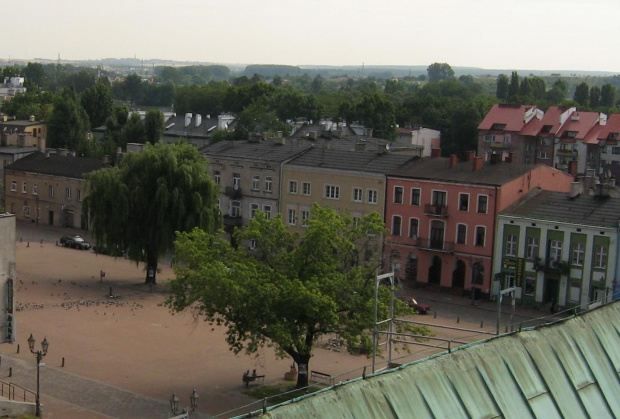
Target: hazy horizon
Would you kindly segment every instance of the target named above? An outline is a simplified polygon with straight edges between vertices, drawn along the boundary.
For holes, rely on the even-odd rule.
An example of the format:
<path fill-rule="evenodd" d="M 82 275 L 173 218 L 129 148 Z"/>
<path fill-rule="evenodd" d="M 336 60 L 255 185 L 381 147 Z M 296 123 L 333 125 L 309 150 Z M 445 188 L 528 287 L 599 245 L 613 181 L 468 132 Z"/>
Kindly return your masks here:
<path fill-rule="evenodd" d="M 99 60 L 111 57 L 128 57 L 231 65 L 264 64 L 306 66 L 423 66 L 443 61 L 454 67 L 470 67 L 490 69 L 557 71 L 601 71 L 620 73 L 620 40 L 615 31 L 620 4 L 617 0 L 593 0 L 586 3 L 576 0 L 523 0 L 517 3 L 498 0 L 420 0 L 415 2 L 400 0 L 383 3 L 367 0 L 332 2 L 318 0 L 310 4 L 296 0 L 253 1 L 231 0 L 227 2 L 184 0 L 172 3 L 155 0 L 111 0 L 105 4 L 66 0 L 55 2 L 32 0 L 25 3 L 27 19 L 7 19 L 4 28 L 6 34 L 18 34 L 0 46 L 0 57 L 5 60 L 56 59 L 71 61 Z"/>

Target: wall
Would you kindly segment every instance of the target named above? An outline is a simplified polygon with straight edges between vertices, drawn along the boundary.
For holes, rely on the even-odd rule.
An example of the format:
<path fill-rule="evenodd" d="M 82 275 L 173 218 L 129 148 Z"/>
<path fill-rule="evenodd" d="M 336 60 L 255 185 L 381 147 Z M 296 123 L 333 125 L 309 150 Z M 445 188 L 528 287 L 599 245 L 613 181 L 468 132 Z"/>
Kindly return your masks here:
<path fill-rule="evenodd" d="M 9 280 L 17 280 L 16 269 L 15 247 L 16 229 L 16 217 L 11 214 L 5 213 L 0 215 L 0 343 L 10 342 L 13 338 L 8 336 L 7 322 L 9 321 L 9 314 L 14 312 L 14 303 L 10 305 L 9 300 L 14 301 L 9 294 L 11 291 L 7 284 Z M 15 319 L 13 319 L 13 337 L 16 333 L 15 326 Z"/>

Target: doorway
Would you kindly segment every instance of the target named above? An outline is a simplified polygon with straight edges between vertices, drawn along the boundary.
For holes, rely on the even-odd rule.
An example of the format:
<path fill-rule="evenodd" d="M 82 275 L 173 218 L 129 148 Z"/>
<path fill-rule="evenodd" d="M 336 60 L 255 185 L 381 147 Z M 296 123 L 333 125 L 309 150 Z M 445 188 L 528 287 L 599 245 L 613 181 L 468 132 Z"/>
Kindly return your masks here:
<path fill-rule="evenodd" d="M 458 288 L 463 289 L 465 284 L 465 279 L 466 267 L 465 263 L 461 260 L 457 260 L 452 276 L 452 288 Z"/>
<path fill-rule="evenodd" d="M 434 285 L 439 285 L 441 280 L 441 269 L 442 261 L 439 256 L 434 256 L 432 260 L 432 264 L 429 268 L 428 279 L 428 283 Z"/>

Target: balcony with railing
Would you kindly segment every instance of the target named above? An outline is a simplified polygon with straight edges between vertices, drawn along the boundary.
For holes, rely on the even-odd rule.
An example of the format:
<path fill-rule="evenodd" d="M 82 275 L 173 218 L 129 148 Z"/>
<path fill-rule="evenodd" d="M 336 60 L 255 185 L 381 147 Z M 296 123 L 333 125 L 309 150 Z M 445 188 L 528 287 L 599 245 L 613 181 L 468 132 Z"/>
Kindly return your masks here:
<path fill-rule="evenodd" d="M 237 199 L 241 197 L 242 197 L 242 192 L 240 187 L 238 186 L 227 186 L 225 189 L 225 195 L 231 198 L 232 199 Z"/>
<path fill-rule="evenodd" d="M 443 217 L 448 217 L 448 215 L 447 206 L 442 204 L 425 204 L 424 211 L 425 214 L 428 215 Z"/>
<path fill-rule="evenodd" d="M 223 217 L 224 226 L 239 227 L 243 225 L 243 221 L 241 215 L 235 215 L 225 214 Z"/>
<path fill-rule="evenodd" d="M 566 157 L 573 157 L 578 155 L 578 151 L 577 150 L 567 149 L 561 149 L 561 148 L 555 151 L 557 156 Z"/>
<path fill-rule="evenodd" d="M 454 243 L 442 240 L 425 238 L 417 236 L 409 238 L 408 244 L 420 249 L 431 250 L 445 252 L 454 252 Z"/>

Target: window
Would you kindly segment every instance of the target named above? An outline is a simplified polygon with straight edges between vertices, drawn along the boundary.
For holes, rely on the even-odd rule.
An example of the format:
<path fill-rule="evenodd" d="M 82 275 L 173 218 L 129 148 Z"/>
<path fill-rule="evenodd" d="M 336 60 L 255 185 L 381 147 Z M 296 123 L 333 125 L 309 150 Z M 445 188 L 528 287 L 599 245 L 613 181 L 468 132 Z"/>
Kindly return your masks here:
<path fill-rule="evenodd" d="M 251 205 L 250 203 L 250 215 L 249 213 L 250 218 L 254 218 L 256 212 L 259 208 L 259 205 L 257 204 L 252 203 Z"/>
<path fill-rule="evenodd" d="M 249 244 L 249 249 L 251 250 L 255 250 L 257 244 L 255 239 L 250 239 Z"/>
<path fill-rule="evenodd" d="M 411 191 L 411 205 L 419 206 L 420 205 L 421 195 L 421 190 L 418 188 L 412 188 Z"/>
<path fill-rule="evenodd" d="M 601 152 L 602 154 L 606 154 L 607 152 L 607 148 L 606 146 L 602 146 L 601 148 Z"/>
<path fill-rule="evenodd" d="M 620 154 L 620 147 L 615 146 L 613 147 L 612 148 L 612 154 Z"/>
<path fill-rule="evenodd" d="M 65 196 L 67 200 L 71 200 L 72 191 L 70 187 L 66 187 L 66 191 Z"/>
<path fill-rule="evenodd" d="M 295 225 L 296 223 L 296 210 L 292 208 L 289 208 L 288 210 L 287 221 L 289 225 Z"/>
<path fill-rule="evenodd" d="M 510 145 L 510 142 L 511 138 L 510 134 L 505 134 L 503 137 L 503 141 L 504 145 Z"/>
<path fill-rule="evenodd" d="M 373 189 L 368 189 L 367 192 L 367 202 L 370 204 L 377 204 L 378 198 L 378 191 Z"/>
<path fill-rule="evenodd" d="M 394 188 L 394 203 L 398 204 L 402 204 L 403 202 L 403 187 L 398 186 Z"/>
<path fill-rule="evenodd" d="M 419 229 L 419 220 L 415 218 L 410 218 L 409 221 L 409 232 L 408 237 L 411 238 L 417 238 Z"/>
<path fill-rule="evenodd" d="M 27 183 L 28 182 L 24 181 L 22 183 L 22 193 L 27 193 Z"/>
<path fill-rule="evenodd" d="M 48 189 L 48 193 L 50 197 L 53 197 L 54 195 L 54 189 L 53 185 L 50 185 Z"/>
<path fill-rule="evenodd" d="M 24 215 L 27 217 L 31 216 L 30 215 L 30 207 L 26 205 L 24 205 L 23 210 Z"/>
<path fill-rule="evenodd" d="M 240 188 L 240 182 L 241 176 L 240 178 L 240 173 L 233 173 L 233 188 L 238 189 Z"/>
<path fill-rule="evenodd" d="M 538 154 L 538 158 L 541 159 L 549 159 L 549 153 L 546 151 L 540 151 Z"/>
<path fill-rule="evenodd" d="M 310 211 L 308 210 L 301 210 L 301 223 L 302 227 L 307 227 L 309 223 L 310 213 Z"/>
<path fill-rule="evenodd" d="M 12 181 L 11 184 L 11 191 L 16 191 L 17 189 L 17 183 L 16 181 Z"/>
<path fill-rule="evenodd" d="M 542 146 L 549 146 L 550 144 L 550 139 L 548 138 L 540 138 L 539 141 L 539 145 Z"/>
<path fill-rule="evenodd" d="M 484 142 L 494 142 L 495 138 L 495 136 L 493 135 L 484 135 Z"/>
<path fill-rule="evenodd" d="M 214 181 L 217 186 L 221 185 L 221 172 L 219 171 L 214 171 Z"/>
<path fill-rule="evenodd" d="M 269 193 L 272 192 L 272 177 L 270 176 L 266 176 L 265 179 L 265 186 L 264 191 Z"/>
<path fill-rule="evenodd" d="M 606 268 L 607 250 L 607 248 L 603 246 L 595 246 L 595 256 L 594 267 L 597 268 Z"/>
<path fill-rule="evenodd" d="M 252 177 L 252 181 L 251 188 L 253 191 L 259 191 L 260 189 L 260 177 L 257 175 L 253 175 Z"/>
<path fill-rule="evenodd" d="M 486 195 L 478 195 L 478 203 L 477 212 L 486 214 L 487 212 L 488 196 Z"/>
<path fill-rule="evenodd" d="M 583 265 L 585 250 L 585 245 L 582 243 L 575 243 L 573 246 L 572 264 L 575 265 L 579 265 L 579 266 Z"/>
<path fill-rule="evenodd" d="M 469 209 L 469 194 L 464 193 L 460 193 L 459 196 L 459 211 L 468 211 Z"/>
<path fill-rule="evenodd" d="M 334 199 L 339 199 L 340 191 L 340 190 L 339 186 L 335 185 L 325 185 L 325 198 Z"/>
<path fill-rule="evenodd" d="M 353 188 L 353 201 L 356 202 L 362 202 L 363 200 L 363 190 L 360 188 Z"/>
<path fill-rule="evenodd" d="M 551 240 L 550 243 L 550 250 L 549 257 L 551 261 L 554 261 L 559 262 L 561 258 L 562 252 L 562 242 L 559 240 Z"/>
<path fill-rule="evenodd" d="M 36 182 L 34 185 L 33 183 L 32 193 L 33 195 L 37 195 L 38 193 L 38 188 Z"/>
<path fill-rule="evenodd" d="M 298 184 L 297 186 L 297 181 L 293 180 L 291 180 L 290 182 L 289 180 L 289 185 L 288 190 L 290 194 L 297 194 L 298 189 L 297 191 Z"/>
<path fill-rule="evenodd" d="M 466 244 L 467 225 L 463 224 L 457 224 L 457 241 L 456 239 L 457 244 Z"/>
<path fill-rule="evenodd" d="M 401 216 L 395 215 L 392 220 L 392 235 L 395 236 L 400 236 L 401 234 L 401 228 L 402 220 Z"/>
<path fill-rule="evenodd" d="M 240 217 L 241 210 L 241 206 L 240 201 L 231 201 L 231 205 L 230 216 L 233 217 Z"/>
<path fill-rule="evenodd" d="M 576 138 L 577 136 L 577 132 L 575 131 L 565 131 L 562 136 L 562 137 L 569 138 Z"/>
<path fill-rule="evenodd" d="M 492 129 L 495 130 L 504 130 L 506 126 L 506 124 L 499 123 L 495 123 L 492 125 Z"/>
<path fill-rule="evenodd" d="M 484 226 L 477 226 L 476 228 L 475 241 L 475 246 L 484 247 L 485 243 L 485 230 L 486 230 Z"/>
<path fill-rule="evenodd" d="M 433 191 L 432 194 L 432 205 L 435 206 L 445 207 L 447 202 L 447 193 L 443 191 Z"/>
<path fill-rule="evenodd" d="M 263 211 L 265 214 L 267 220 L 270 220 L 271 218 L 271 206 L 269 205 L 264 205 L 263 207 Z"/>
<path fill-rule="evenodd" d="M 306 196 L 310 196 L 311 194 L 311 183 L 307 182 L 303 182 L 302 185 L 302 194 Z"/>
<path fill-rule="evenodd" d="M 527 239 L 526 258 L 530 259 L 534 259 L 538 257 L 539 251 L 539 239 L 534 237 L 527 237 Z"/>
<path fill-rule="evenodd" d="M 82 196 L 81 189 L 77 189 L 77 199 L 78 201 L 82 201 Z"/>
<path fill-rule="evenodd" d="M 517 250 L 517 235 L 511 234 L 507 236 L 506 240 L 505 255 L 508 256 L 516 256 Z"/>

